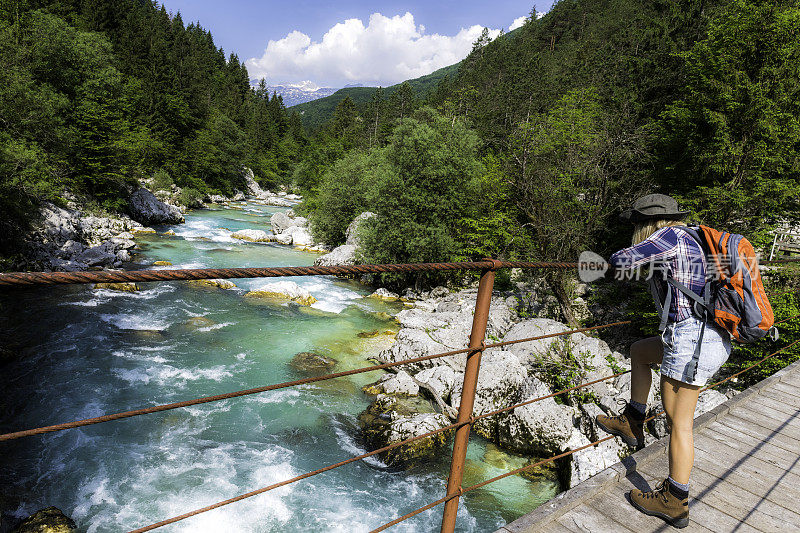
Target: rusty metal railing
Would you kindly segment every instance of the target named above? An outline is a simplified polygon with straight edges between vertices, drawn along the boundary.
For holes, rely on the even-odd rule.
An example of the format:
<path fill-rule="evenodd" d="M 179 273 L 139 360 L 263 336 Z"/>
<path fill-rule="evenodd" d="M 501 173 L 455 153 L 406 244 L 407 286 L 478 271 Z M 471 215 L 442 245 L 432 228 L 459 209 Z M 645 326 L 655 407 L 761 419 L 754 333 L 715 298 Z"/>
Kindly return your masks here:
<path fill-rule="evenodd" d="M 182 280 L 323 275 L 342 275 L 393 272 L 412 272 L 470 270 L 481 270 L 468 348 L 412 358 L 314 377 L 106 415 L 87 419 L 1 434 L 0 442 L 51 432 L 64 430 L 249 395 L 461 354 L 467 353 L 460 405 L 456 422 L 443 427 L 262 488 L 131 531 L 131 533 L 143 533 L 334 469 L 444 432 L 455 431 L 450 472 L 445 496 L 384 525 L 372 531 L 381 531 L 444 502 L 441 533 L 452 533 L 455 527 L 458 502 L 462 495 L 498 480 L 570 455 L 613 438 L 609 436 L 586 445 L 504 474 L 466 488 L 462 487 L 462 477 L 471 427 L 476 421 L 620 376 L 630 371 L 618 373 L 476 416 L 473 410 L 481 358 L 486 349 L 591 331 L 629 324 L 628 320 L 516 340 L 485 344 L 485 337 L 496 270 L 503 268 L 542 269 L 577 269 L 577 263 L 504 261 L 486 259 L 475 262 L 331 266 L 167 270 L 30 273 L 16 273 L 0 274 L 0 287 L 21 287 L 46 284 L 171 281 Z M 800 342 L 795 341 L 736 374 L 705 388 L 717 386 L 750 369 Z"/>

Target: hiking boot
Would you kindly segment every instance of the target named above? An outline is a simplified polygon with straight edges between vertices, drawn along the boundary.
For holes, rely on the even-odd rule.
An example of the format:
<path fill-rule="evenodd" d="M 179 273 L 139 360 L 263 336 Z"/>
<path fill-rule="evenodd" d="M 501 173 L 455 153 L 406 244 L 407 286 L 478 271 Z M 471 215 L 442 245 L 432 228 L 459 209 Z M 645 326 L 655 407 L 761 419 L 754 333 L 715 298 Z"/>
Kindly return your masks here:
<path fill-rule="evenodd" d="M 608 433 L 620 437 L 628 446 L 637 447 L 641 447 L 644 443 L 644 436 L 643 427 L 644 415 L 639 414 L 630 404 L 627 404 L 622 414 L 615 416 L 596 415 L 596 424 L 603 430 Z"/>
<path fill-rule="evenodd" d="M 670 482 L 666 479 L 652 491 L 643 492 L 638 489 L 633 489 L 629 494 L 630 501 L 635 508 L 647 515 L 661 518 L 676 528 L 685 528 L 689 523 L 689 516 L 688 497 L 682 498 L 674 494 L 670 489 Z"/>

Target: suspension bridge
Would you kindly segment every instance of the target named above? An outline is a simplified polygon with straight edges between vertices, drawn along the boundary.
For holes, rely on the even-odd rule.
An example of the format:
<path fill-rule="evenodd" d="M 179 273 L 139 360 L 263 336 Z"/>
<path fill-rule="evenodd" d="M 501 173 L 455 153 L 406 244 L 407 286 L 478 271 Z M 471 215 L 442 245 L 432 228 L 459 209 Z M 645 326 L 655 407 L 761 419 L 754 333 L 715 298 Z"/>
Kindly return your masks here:
<path fill-rule="evenodd" d="M 577 263 L 484 260 L 473 262 L 373 265 L 74 272 L 37 272 L 0 274 L 0 287 L 8 290 L 40 285 L 162 281 L 324 275 L 356 275 L 372 273 L 477 270 L 481 272 L 468 348 L 417 357 L 320 376 L 154 406 L 0 434 L 0 442 L 44 434 L 230 399 L 460 354 L 467 354 L 458 419 L 450 425 L 263 487 L 182 514 L 129 530 L 134 533 L 151 531 L 220 508 L 441 433 L 454 432 L 450 474 L 444 496 L 374 529 L 371 533 L 383 531 L 437 506 L 442 506 L 442 533 L 454 532 L 460 496 L 502 479 L 565 457 L 613 438 L 609 436 L 467 487 L 462 482 L 470 429 L 476 421 L 620 376 L 627 370 L 476 416 L 473 412 L 481 355 L 485 349 L 628 325 L 627 320 L 512 341 L 486 343 L 485 336 L 496 270 L 503 268 L 538 269 L 577 269 Z M 800 501 L 800 417 L 800 361 L 697 419 L 697 458 L 693 479 L 692 527 L 698 531 L 763 531 L 800 530 L 800 514 L 793 510 L 792 501 Z M 503 528 L 499 533 L 546 531 L 660 531 L 670 526 L 628 508 L 621 495 L 632 486 L 646 488 L 657 477 L 666 475 L 665 439 L 640 451 Z M 784 345 L 754 364 L 705 388 L 718 387 L 796 345 L 799 340 Z M 758 412 L 760 419 L 754 421 L 753 410 Z"/>

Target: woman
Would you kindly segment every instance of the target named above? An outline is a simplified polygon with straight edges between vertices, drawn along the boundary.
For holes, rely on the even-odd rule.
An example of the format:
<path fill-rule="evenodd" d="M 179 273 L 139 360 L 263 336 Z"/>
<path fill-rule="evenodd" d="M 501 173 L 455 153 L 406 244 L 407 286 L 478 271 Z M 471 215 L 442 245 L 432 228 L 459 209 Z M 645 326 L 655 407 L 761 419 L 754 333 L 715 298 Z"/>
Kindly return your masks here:
<path fill-rule="evenodd" d="M 689 480 L 694 458 L 693 441 L 693 419 L 700 389 L 728 358 L 731 349 L 730 334 L 708 321 L 701 336 L 703 320 L 695 315 L 690 299 L 666 282 L 665 274 L 702 296 L 706 278 L 706 266 L 704 254 L 698 242 L 679 226 L 688 212 L 679 211 L 676 200 L 666 195 L 651 194 L 637 200 L 631 209 L 623 213 L 622 218 L 635 224 L 633 246 L 619 251 L 612 256 L 611 265 L 618 269 L 631 269 L 650 264 L 651 272 L 661 272 L 651 278 L 654 295 L 660 302 L 670 302 L 667 326 L 662 335 L 639 340 L 631 345 L 631 400 L 619 416 L 596 416 L 597 425 L 605 431 L 620 437 L 630 446 L 643 446 L 643 424 L 652 377 L 650 365 L 660 364 L 662 402 L 671 431 L 669 445 L 669 476 L 654 491 L 644 492 L 634 488 L 629 494 L 631 503 L 645 514 L 661 517 L 675 527 L 682 528 L 688 525 L 688 500 Z M 695 349 L 702 342 L 699 352 Z"/>

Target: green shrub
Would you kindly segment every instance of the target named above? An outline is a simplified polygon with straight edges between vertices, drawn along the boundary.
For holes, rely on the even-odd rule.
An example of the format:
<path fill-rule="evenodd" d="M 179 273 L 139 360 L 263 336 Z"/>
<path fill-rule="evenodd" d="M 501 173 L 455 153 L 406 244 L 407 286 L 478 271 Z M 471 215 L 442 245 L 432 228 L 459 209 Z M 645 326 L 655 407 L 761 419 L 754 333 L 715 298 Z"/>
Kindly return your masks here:
<path fill-rule="evenodd" d="M 190 208 L 198 208 L 203 206 L 203 201 L 204 195 L 195 189 L 193 188 L 183 188 L 178 196 L 178 201 L 182 204 Z"/>
<path fill-rule="evenodd" d="M 174 183 L 173 179 L 171 177 L 167 171 L 163 169 L 160 169 L 153 173 L 151 180 L 151 184 L 154 190 L 164 190 L 169 191 Z"/>

